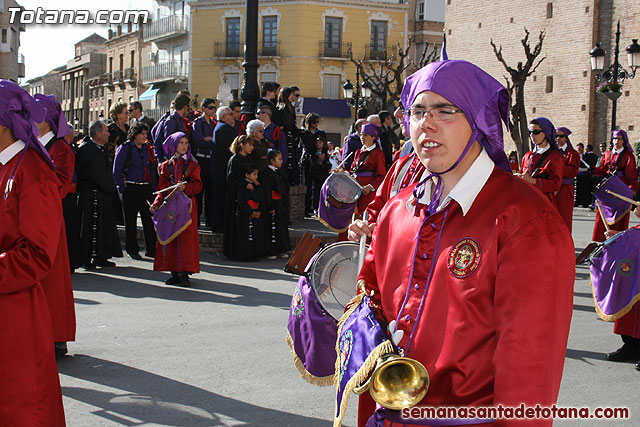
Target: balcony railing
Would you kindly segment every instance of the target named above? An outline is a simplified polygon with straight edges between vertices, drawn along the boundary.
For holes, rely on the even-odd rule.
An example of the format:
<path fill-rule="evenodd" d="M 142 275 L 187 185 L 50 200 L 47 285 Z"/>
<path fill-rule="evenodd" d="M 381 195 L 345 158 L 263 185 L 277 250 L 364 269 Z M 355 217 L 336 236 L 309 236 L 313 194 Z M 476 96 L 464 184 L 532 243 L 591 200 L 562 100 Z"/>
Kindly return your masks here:
<path fill-rule="evenodd" d="M 265 43 L 264 40 L 260 46 L 259 56 L 282 56 L 281 45 L 280 41 L 273 42 L 269 42 Z"/>
<path fill-rule="evenodd" d="M 373 45 L 365 45 L 365 59 L 370 60 L 387 60 L 387 52 L 385 46 Z"/>
<path fill-rule="evenodd" d="M 148 83 L 164 81 L 180 78 L 188 78 L 188 62 L 184 61 L 167 61 L 165 62 L 161 62 L 157 64 L 144 67 L 142 71 L 143 74 L 142 79 L 145 84 Z"/>
<path fill-rule="evenodd" d="M 20 78 L 24 78 L 25 76 L 25 59 L 23 54 L 19 54 L 18 57 L 18 77 Z"/>
<path fill-rule="evenodd" d="M 124 71 L 124 82 L 131 82 L 132 84 L 136 82 L 136 73 L 134 68 L 126 68 Z"/>
<path fill-rule="evenodd" d="M 122 70 L 118 70 L 113 72 L 113 79 L 114 83 L 123 83 L 123 72 Z"/>
<path fill-rule="evenodd" d="M 241 41 L 238 43 L 214 42 L 214 57 L 223 57 L 236 58 L 244 56 L 244 43 Z"/>
<path fill-rule="evenodd" d="M 102 74 L 103 84 L 103 86 L 111 86 L 113 85 L 113 81 L 112 74 L 107 72 Z"/>
<path fill-rule="evenodd" d="M 187 34 L 189 25 L 189 17 L 181 15 L 172 15 L 167 17 L 159 19 L 160 20 L 143 25 L 143 39 L 145 42 L 173 37 L 174 36 Z"/>
<path fill-rule="evenodd" d="M 319 57 L 344 58 L 348 57 L 347 53 L 351 46 L 351 42 L 343 43 L 336 43 L 325 41 L 319 41 Z"/>

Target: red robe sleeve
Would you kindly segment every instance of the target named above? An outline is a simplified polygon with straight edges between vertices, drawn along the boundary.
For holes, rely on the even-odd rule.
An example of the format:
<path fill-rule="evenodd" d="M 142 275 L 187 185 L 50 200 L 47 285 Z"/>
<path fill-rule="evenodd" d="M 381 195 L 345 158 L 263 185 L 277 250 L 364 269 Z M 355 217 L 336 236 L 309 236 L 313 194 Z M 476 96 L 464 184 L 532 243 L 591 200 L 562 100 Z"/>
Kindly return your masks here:
<path fill-rule="evenodd" d="M 562 176 L 564 164 L 564 158 L 560 152 L 554 149 L 545 160 L 545 162 L 538 170 L 538 174 L 546 173 L 549 177 L 545 178 L 536 178 L 536 182 L 535 186 L 543 193 L 552 193 L 560 190 L 562 183 Z"/>
<path fill-rule="evenodd" d="M 372 185 L 375 190 L 377 190 L 383 181 L 387 173 L 384 154 L 381 150 L 377 149 L 373 151 L 376 155 L 375 160 L 375 165 L 376 171 L 373 180 L 368 184 Z"/>
<path fill-rule="evenodd" d="M 564 159 L 565 159 L 562 177 L 574 179 L 573 178 L 577 177 L 579 170 L 580 157 L 577 151 L 567 146 L 567 150 L 564 154 Z"/>
<path fill-rule="evenodd" d="M 530 151 L 526 153 L 525 153 L 522 159 L 519 172 L 521 174 L 523 174 L 527 172 L 530 156 L 531 158 L 532 152 Z"/>
<path fill-rule="evenodd" d="M 189 162 L 188 169 L 187 182 L 185 186 L 185 194 L 192 197 L 201 192 L 202 190 L 202 182 L 200 174 L 200 167 L 197 162 Z"/>
<path fill-rule="evenodd" d="M 38 282 L 50 272 L 57 249 L 62 221 L 62 209 L 59 190 L 54 178 L 48 174 L 53 173 L 50 169 L 45 177 L 44 170 L 40 179 L 31 179 L 25 177 L 26 173 L 32 173 L 28 167 L 33 164 L 40 168 L 49 168 L 41 161 L 29 163 L 26 154 L 23 163 L 19 167 L 20 173 L 16 174 L 14 190 L 8 197 L 17 197 L 17 207 L 13 215 L 19 215 L 20 219 L 13 222 L 18 224 L 17 238 L 12 246 L 4 252 L 0 253 L 0 294 L 6 294 L 28 289 Z M 27 155 L 38 156 L 30 150 Z M 22 179 L 23 185 L 19 184 Z"/>
<path fill-rule="evenodd" d="M 621 161 L 621 165 L 620 168 L 624 168 L 624 176 L 620 178 L 635 192 L 637 192 L 639 183 L 638 180 L 638 172 L 635 158 L 632 154 L 627 151 L 624 152 L 624 157 Z"/>
<path fill-rule="evenodd" d="M 162 190 L 170 186 L 169 168 L 168 166 L 170 159 L 162 163 L 160 173 L 158 185 L 156 191 Z M 161 193 L 157 194 L 153 204 L 151 205 L 157 208 L 161 206 L 164 201 L 165 196 L 167 195 L 169 191 Z"/>
<path fill-rule="evenodd" d="M 52 146 L 49 153 L 56 167 L 56 174 L 58 178 L 60 186 L 60 194 L 63 199 L 71 190 L 71 183 L 73 176 L 75 164 L 75 155 L 69 145 L 62 139 L 58 139 Z"/>
<path fill-rule="evenodd" d="M 602 176 L 606 175 L 609 169 L 609 165 L 611 158 L 611 151 L 609 150 L 604 153 L 601 163 L 599 167 L 595 166 L 593 174 L 597 176 Z"/>

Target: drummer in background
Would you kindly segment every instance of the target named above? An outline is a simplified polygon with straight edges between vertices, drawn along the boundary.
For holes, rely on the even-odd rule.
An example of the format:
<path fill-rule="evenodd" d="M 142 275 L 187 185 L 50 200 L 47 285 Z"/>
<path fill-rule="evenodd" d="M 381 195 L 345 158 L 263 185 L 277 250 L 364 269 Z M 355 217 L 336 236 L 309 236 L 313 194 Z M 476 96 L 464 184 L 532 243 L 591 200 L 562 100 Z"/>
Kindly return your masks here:
<path fill-rule="evenodd" d="M 636 361 L 635 368 L 640 371 L 640 301 L 634 304 L 628 313 L 615 321 L 614 329 L 614 333 L 619 334 L 623 342 L 623 346 L 614 352 L 606 354 L 606 359 L 610 361 L 620 362 L 627 361 Z M 612 229 L 604 234 L 607 239 L 620 232 L 620 231 Z M 640 207 L 637 207 L 634 211 L 635 216 L 640 218 Z M 640 228 L 639 224 L 636 228 Z"/>
<path fill-rule="evenodd" d="M 534 148 L 523 156 L 520 169 L 518 176 L 527 182 L 533 185 L 539 190 L 550 200 L 553 205 L 557 207 L 557 196 L 562 184 L 563 169 L 565 161 L 556 144 L 556 131 L 552 123 L 547 118 L 539 117 L 529 122 L 529 135 Z"/>
<path fill-rule="evenodd" d="M 404 334 L 399 344 L 405 355 L 418 360 L 428 369 L 431 380 L 430 388 L 420 405 L 424 406 L 551 405 L 556 401 L 561 380 L 572 309 L 572 298 L 575 269 L 573 244 L 567 229 L 554 206 L 540 193 L 513 176 L 503 148 L 502 122 L 508 123 L 508 92 L 499 82 L 477 67 L 465 61 L 443 61 L 429 64 L 407 79 L 402 92 L 402 104 L 409 107 L 404 119 L 417 155 L 430 174 L 418 184 L 410 185 L 388 201 L 378 216 L 372 242 L 359 277 L 387 322 L 395 320 Z M 365 394 L 360 397 L 359 425 L 363 427 L 376 408 L 370 396 Z M 553 420 L 536 420 L 524 425 L 550 426 Z M 532 257 L 531 253 L 544 253 L 545 257 Z"/>
<path fill-rule="evenodd" d="M 573 183 L 579 172 L 580 156 L 578 152 L 574 149 L 568 137 L 572 132 L 565 127 L 558 127 L 556 130 L 556 140 L 558 147 L 564 158 L 564 165 L 562 175 L 562 185 L 556 196 L 558 209 L 566 224 L 571 233 L 572 228 L 572 221 L 574 201 L 574 187 Z"/>
<path fill-rule="evenodd" d="M 636 193 L 638 190 L 638 172 L 636 166 L 636 161 L 628 139 L 627 133 L 623 130 L 615 130 L 613 133 L 613 149 L 609 151 L 604 152 L 600 165 L 595 167 L 594 175 L 599 176 L 616 175 Z M 605 228 L 602 220 L 601 215 L 597 214 L 592 239 L 594 241 L 601 242 L 605 240 Z M 628 213 L 614 224 L 609 226 L 611 230 L 615 230 L 622 231 L 627 229 L 629 224 L 629 213 Z"/>
<path fill-rule="evenodd" d="M 164 282 L 168 285 L 190 286 L 189 275 L 200 271 L 199 254 L 200 250 L 197 229 L 199 215 L 195 195 L 202 191 L 202 182 L 200 176 L 200 167 L 191 153 L 187 135 L 182 132 L 176 132 L 167 137 L 162 146 L 166 160 L 161 165 L 157 191 L 182 182 L 187 182 L 179 186 L 179 191 L 183 191 L 191 200 L 191 224 L 174 240 L 165 245 L 157 243 L 154 264 L 154 271 L 171 271 L 171 277 Z M 153 215 L 160 208 L 169 192 L 158 193 L 154 202 L 150 207 L 150 211 Z"/>
<path fill-rule="evenodd" d="M 361 197 L 358 200 L 355 214 L 361 217 L 369 203 L 374 199 L 376 191 L 382 182 L 386 174 L 385 155 L 377 144 L 380 133 L 380 128 L 373 124 L 367 123 L 362 126 L 360 135 L 363 146 L 354 153 L 354 160 L 351 166 L 350 172 L 363 188 Z"/>

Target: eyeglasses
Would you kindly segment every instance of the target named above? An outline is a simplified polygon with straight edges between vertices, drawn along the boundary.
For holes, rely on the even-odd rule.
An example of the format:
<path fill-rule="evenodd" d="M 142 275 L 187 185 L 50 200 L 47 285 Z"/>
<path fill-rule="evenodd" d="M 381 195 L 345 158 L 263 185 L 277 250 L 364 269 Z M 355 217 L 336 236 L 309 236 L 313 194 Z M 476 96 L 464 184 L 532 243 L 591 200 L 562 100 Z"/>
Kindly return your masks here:
<path fill-rule="evenodd" d="M 564 138 L 567 136 L 565 135 L 558 134 L 557 133 L 556 138 Z"/>
<path fill-rule="evenodd" d="M 529 134 L 538 135 L 544 131 L 540 129 L 535 129 L 533 130 L 529 130 Z"/>
<path fill-rule="evenodd" d="M 297 97 L 296 98 L 300 97 L 300 94 L 299 93 L 297 94 L 294 93 L 293 96 Z"/>
<path fill-rule="evenodd" d="M 204 108 L 212 110 L 215 109 L 215 105 L 208 105 L 210 106 L 205 106 Z"/>
<path fill-rule="evenodd" d="M 132 112 L 136 109 L 131 108 L 126 111 L 131 112 Z"/>
<path fill-rule="evenodd" d="M 258 112 L 258 115 L 267 114 L 267 112 L 265 111 L 262 111 Z"/>
<path fill-rule="evenodd" d="M 259 129 L 255 132 L 263 133 L 264 131 L 264 129 Z"/>
<path fill-rule="evenodd" d="M 427 114 L 433 119 L 437 121 L 448 121 L 453 119 L 454 114 L 462 112 L 459 108 L 442 106 L 440 107 L 435 107 L 430 109 L 418 108 L 411 108 L 403 113 L 410 116 L 410 120 L 417 123 L 421 121 L 425 116 Z"/>
<path fill-rule="evenodd" d="M 616 137 L 612 139 L 616 140 L 620 140 L 624 141 L 624 138 L 622 137 Z"/>

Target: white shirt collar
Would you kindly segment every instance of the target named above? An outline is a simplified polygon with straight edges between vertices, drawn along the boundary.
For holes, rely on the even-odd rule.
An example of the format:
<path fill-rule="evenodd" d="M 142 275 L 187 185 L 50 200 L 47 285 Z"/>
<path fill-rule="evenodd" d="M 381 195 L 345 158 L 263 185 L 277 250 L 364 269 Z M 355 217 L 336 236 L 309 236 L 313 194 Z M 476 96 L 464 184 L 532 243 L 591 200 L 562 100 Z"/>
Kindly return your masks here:
<path fill-rule="evenodd" d="M 53 131 L 49 131 L 40 138 L 38 138 L 39 142 L 44 146 L 54 137 Z"/>
<path fill-rule="evenodd" d="M 461 207 L 464 216 L 468 212 L 479 193 L 489 178 L 495 166 L 493 160 L 489 157 L 484 148 L 463 176 L 440 204 L 437 209 L 438 212 L 445 207 L 452 199 L 458 202 Z M 418 202 L 428 205 L 431 197 L 431 187 L 434 181 L 430 180 L 426 183 L 425 194 Z"/>
<path fill-rule="evenodd" d="M 277 172 L 277 168 L 271 165 L 268 165 L 268 166 L 271 170 L 275 172 L 276 170 Z"/>
<path fill-rule="evenodd" d="M 25 148 L 26 144 L 22 140 L 18 140 L 3 150 L 0 154 L 0 164 L 5 165 L 17 154 L 21 152 Z"/>
<path fill-rule="evenodd" d="M 136 120 L 141 121 L 142 121 L 142 120 L 145 116 L 144 112 L 141 112 L 141 114 L 139 118 Z"/>
<path fill-rule="evenodd" d="M 619 154 L 623 151 L 625 147 L 624 146 L 619 149 L 617 149 L 613 150 L 613 153 L 618 154 Z"/>
<path fill-rule="evenodd" d="M 565 151 L 567 147 L 567 143 L 566 143 L 563 145 L 558 147 L 560 150 L 564 152 Z"/>
<path fill-rule="evenodd" d="M 549 144 L 548 142 L 546 146 L 542 148 L 538 146 L 537 145 L 533 151 L 533 152 L 537 154 L 542 154 L 549 150 L 551 146 L 550 142 Z"/>
<path fill-rule="evenodd" d="M 376 143 L 374 142 L 375 143 L 370 146 L 371 147 L 367 147 L 363 145 L 361 150 L 362 152 L 371 151 L 376 148 Z"/>

